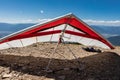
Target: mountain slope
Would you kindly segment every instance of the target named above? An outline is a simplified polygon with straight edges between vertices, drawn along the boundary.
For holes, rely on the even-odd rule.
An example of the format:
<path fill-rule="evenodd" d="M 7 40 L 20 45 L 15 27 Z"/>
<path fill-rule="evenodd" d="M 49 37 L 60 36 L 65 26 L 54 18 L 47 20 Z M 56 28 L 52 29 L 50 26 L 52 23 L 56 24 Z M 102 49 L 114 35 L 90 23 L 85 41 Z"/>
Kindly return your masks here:
<path fill-rule="evenodd" d="M 91 25 L 92 28 L 101 34 L 105 37 L 108 37 L 106 38 L 118 35 L 120 35 L 120 26 L 103 26 Z"/>
<path fill-rule="evenodd" d="M 20 30 L 30 26 L 35 25 L 31 23 L 19 24 L 12 24 L 4 23 L 0 23 L 0 38 L 7 35 Z"/>
<path fill-rule="evenodd" d="M 109 37 L 108 39 L 113 45 L 120 46 L 120 36 L 112 36 L 114 37 Z"/>

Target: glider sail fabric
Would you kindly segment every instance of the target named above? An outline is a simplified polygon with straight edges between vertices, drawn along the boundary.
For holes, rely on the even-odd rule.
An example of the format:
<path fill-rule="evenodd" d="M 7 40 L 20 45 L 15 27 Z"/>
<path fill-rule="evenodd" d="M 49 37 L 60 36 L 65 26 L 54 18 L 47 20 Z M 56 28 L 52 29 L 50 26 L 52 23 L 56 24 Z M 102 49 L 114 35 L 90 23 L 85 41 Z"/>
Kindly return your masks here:
<path fill-rule="evenodd" d="M 101 36 L 101 35 L 96 32 L 81 20 L 76 17 L 76 16 L 72 14 L 70 14 L 63 16 L 59 17 L 47 22 L 39 24 L 33 26 L 22 30 L 12 34 L 0 39 L 0 49 L 4 49 L 12 47 L 21 47 L 30 45 L 37 42 L 42 42 L 57 41 L 59 40 L 61 33 L 63 33 L 63 37 L 64 41 L 73 42 L 77 42 L 87 46 L 96 46 L 109 49 L 114 49 L 114 48 L 111 43 Z"/>

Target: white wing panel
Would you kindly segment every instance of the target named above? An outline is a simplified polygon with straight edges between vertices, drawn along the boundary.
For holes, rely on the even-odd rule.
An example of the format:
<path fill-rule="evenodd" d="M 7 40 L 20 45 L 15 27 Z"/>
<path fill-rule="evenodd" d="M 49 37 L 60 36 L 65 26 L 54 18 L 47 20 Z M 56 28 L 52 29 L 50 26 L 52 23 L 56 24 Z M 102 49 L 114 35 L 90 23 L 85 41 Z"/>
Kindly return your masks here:
<path fill-rule="evenodd" d="M 103 48 L 110 49 L 108 46 L 101 42 L 97 40 L 95 40 L 90 43 L 93 45 L 98 46 Z"/>
<path fill-rule="evenodd" d="M 81 33 L 85 34 L 85 33 L 79 30 L 78 30 L 75 28 L 69 25 L 68 24 L 66 30 L 69 30 Z"/>
<path fill-rule="evenodd" d="M 64 41 L 73 42 L 75 42 L 74 38 L 75 36 L 73 38 L 73 35 L 67 34 L 65 34 L 64 37 Z"/>
<path fill-rule="evenodd" d="M 57 26 L 53 28 L 51 28 L 40 32 L 52 31 L 57 30 L 63 30 L 65 26 L 65 24 L 63 24 L 58 26 Z"/>
<path fill-rule="evenodd" d="M 85 45 L 89 45 L 92 40 L 93 39 L 83 37 L 79 42 Z"/>
<path fill-rule="evenodd" d="M 51 35 L 46 35 L 44 36 L 38 36 L 37 39 L 38 42 L 45 42 L 50 41 Z"/>
<path fill-rule="evenodd" d="M 37 41 L 36 37 L 33 37 L 29 38 L 21 39 L 21 41 L 23 44 L 23 46 L 27 46 L 37 42 Z"/>
<path fill-rule="evenodd" d="M 51 41 L 59 41 L 59 38 L 60 34 L 54 34 L 51 39 Z"/>
<path fill-rule="evenodd" d="M 63 30 L 64 29 L 66 24 L 64 24 L 54 27 L 54 30 Z"/>
<path fill-rule="evenodd" d="M 76 28 L 71 27 L 73 26 L 68 25 L 67 26 L 66 30 L 70 30 L 72 31 Z"/>
<path fill-rule="evenodd" d="M 7 43 L 3 43 L 1 44 L 0 45 L 0 50 L 3 49 L 11 48 L 10 47 Z"/>
<path fill-rule="evenodd" d="M 82 37 L 80 41 L 79 39 L 79 43 L 80 43 L 87 46 L 96 46 L 108 49 L 110 49 L 108 46 L 101 42 L 97 40 L 88 38 Z"/>
<path fill-rule="evenodd" d="M 64 38 L 64 41 L 71 42 L 77 42 L 84 45 L 89 46 L 96 46 L 108 49 L 110 49 L 108 46 L 101 42 L 97 40 L 89 38 L 82 37 L 73 35 L 70 35 L 72 36 L 68 38 Z M 66 33 L 65 35 L 67 35 Z M 69 37 L 69 34 L 68 35 Z"/>
<path fill-rule="evenodd" d="M 14 41 L 9 41 L 8 44 L 12 47 L 23 47 L 23 46 L 20 40 L 12 40 Z"/>
<path fill-rule="evenodd" d="M 63 30 L 65 28 L 66 24 L 61 24 L 63 25 L 56 26 L 53 28 L 51 28 L 40 32 L 52 31 L 57 30 Z M 69 30 L 81 33 L 85 34 L 84 33 L 80 31 L 69 25 L 68 24 L 65 30 Z"/>

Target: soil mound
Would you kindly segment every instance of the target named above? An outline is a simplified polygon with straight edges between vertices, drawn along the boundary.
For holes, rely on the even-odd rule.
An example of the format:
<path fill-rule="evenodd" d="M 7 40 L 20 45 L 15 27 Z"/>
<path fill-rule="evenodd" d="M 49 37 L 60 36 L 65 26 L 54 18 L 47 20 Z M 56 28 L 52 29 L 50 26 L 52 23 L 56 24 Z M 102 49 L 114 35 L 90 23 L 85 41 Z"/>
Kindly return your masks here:
<path fill-rule="evenodd" d="M 101 79 L 99 80 L 103 79 L 104 80 L 104 79 L 111 80 L 119 80 L 120 79 L 119 75 L 120 77 L 120 72 L 119 74 L 120 70 L 120 63 L 119 65 L 120 61 L 120 56 L 117 54 L 113 52 L 105 52 L 95 55 L 93 55 L 88 57 L 82 58 L 82 60 L 85 64 L 86 65 L 85 68 L 86 77 L 92 77 L 96 79 Z"/>

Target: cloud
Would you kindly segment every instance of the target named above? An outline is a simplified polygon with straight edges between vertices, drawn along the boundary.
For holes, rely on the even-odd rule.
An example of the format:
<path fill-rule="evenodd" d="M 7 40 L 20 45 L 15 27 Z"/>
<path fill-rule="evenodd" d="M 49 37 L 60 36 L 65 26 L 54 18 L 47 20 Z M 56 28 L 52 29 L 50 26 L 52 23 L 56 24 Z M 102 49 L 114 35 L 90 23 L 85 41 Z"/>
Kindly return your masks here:
<path fill-rule="evenodd" d="M 109 34 L 103 33 L 102 35 L 107 38 L 116 36 L 120 36 L 117 34 Z"/>
<path fill-rule="evenodd" d="M 37 19 L 35 20 L 29 19 L 25 20 L 22 20 L 18 22 L 21 23 L 42 23 L 50 20 L 52 19 Z"/>
<path fill-rule="evenodd" d="M 38 18 L 37 23 L 47 22 L 45 21 L 50 21 L 52 19 L 39 19 Z"/>
<path fill-rule="evenodd" d="M 19 20 L 20 23 L 33 23 L 33 20 L 31 19 L 28 19 L 24 20 Z M 17 21 L 17 23 L 18 23 L 18 22 Z"/>
<path fill-rule="evenodd" d="M 42 23 L 50 20 L 52 19 L 0 19 L 0 23 L 10 23 L 14 24 L 19 23 Z"/>
<path fill-rule="evenodd" d="M 113 20 L 107 21 L 103 20 L 99 20 L 85 19 L 87 20 L 82 20 L 85 22 L 90 25 L 97 25 L 110 26 L 120 26 L 120 20 Z M 7 23 L 42 23 L 53 19 L 0 19 L 0 22 Z"/>
<path fill-rule="evenodd" d="M 111 21 L 99 20 L 93 20 L 89 19 L 87 20 L 82 20 L 84 21 L 88 24 L 93 25 L 98 25 L 111 26 L 120 26 L 120 20 L 116 20 L 112 21 L 111 19 Z"/>

